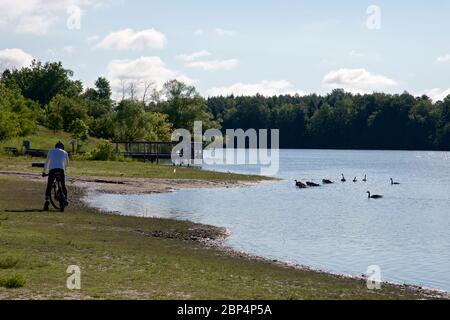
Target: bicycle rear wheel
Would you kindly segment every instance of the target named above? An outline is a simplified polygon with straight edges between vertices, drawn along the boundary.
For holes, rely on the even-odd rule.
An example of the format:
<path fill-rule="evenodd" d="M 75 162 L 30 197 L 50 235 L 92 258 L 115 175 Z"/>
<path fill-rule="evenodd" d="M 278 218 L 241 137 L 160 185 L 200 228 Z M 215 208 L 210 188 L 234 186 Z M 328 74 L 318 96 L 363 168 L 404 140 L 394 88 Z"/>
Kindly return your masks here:
<path fill-rule="evenodd" d="M 64 212 L 65 208 L 65 206 L 64 201 L 62 195 L 61 198 L 62 200 L 59 201 L 59 210 L 60 212 Z"/>
<path fill-rule="evenodd" d="M 58 189 L 57 183 L 55 182 L 52 187 L 52 190 L 50 198 L 50 202 L 55 209 L 60 210 L 61 210 L 60 203 L 61 203 Z"/>

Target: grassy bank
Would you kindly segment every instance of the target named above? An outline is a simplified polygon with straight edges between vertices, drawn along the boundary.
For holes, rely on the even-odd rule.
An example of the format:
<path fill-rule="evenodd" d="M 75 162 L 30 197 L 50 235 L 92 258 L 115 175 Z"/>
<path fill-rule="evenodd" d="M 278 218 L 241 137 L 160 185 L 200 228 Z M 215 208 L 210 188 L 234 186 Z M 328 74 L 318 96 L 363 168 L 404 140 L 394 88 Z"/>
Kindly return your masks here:
<path fill-rule="evenodd" d="M 43 183 L 18 180 L 13 177 L 0 176 L 0 279 L 16 274 L 22 275 L 27 281 L 24 287 L 16 289 L 0 288 L 0 299 L 21 298 L 85 298 L 106 299 L 110 298 L 153 299 L 273 299 L 409 299 L 424 298 L 421 294 L 402 288 L 386 285 L 379 291 L 366 290 L 365 282 L 310 271 L 296 270 L 261 261 L 250 260 L 216 249 L 206 249 L 197 239 L 206 237 L 215 238 L 222 234 L 220 229 L 172 220 L 137 218 L 103 214 L 84 206 L 80 200 L 83 191 L 76 188 L 71 207 L 63 214 L 55 212 L 45 213 L 39 210 L 42 204 Z M 70 292 L 66 287 L 66 270 L 69 265 L 77 265 L 81 267 L 82 290 Z"/>
<path fill-rule="evenodd" d="M 0 153 L 3 152 L 3 147 L 14 147 L 21 151 L 23 145 L 23 141 L 26 140 L 30 141 L 31 148 L 35 149 L 39 149 L 48 150 L 54 147 L 57 142 L 61 141 L 67 144 L 67 150 L 71 150 L 69 143 L 72 139 L 71 134 L 63 131 L 54 132 L 51 130 L 39 125 L 34 133 L 26 137 L 17 137 L 9 139 L 5 141 L 0 142 Z M 86 142 L 81 142 L 81 150 L 90 151 L 96 147 L 100 142 L 100 140 L 95 138 L 90 137 Z"/>
<path fill-rule="evenodd" d="M 121 177 L 159 179 L 188 179 L 211 180 L 246 181 L 248 182 L 266 180 L 270 180 L 270 178 L 252 175 L 245 175 L 207 171 L 194 168 L 178 167 L 175 168 L 169 165 L 159 165 L 135 161 L 129 162 L 90 161 L 83 160 L 70 161 L 68 172 L 69 175 L 75 177 L 87 176 L 106 177 Z M 25 157 L 9 157 L 4 155 L 0 157 L 0 171 L 10 171 L 26 173 L 31 172 L 38 173 L 43 170 L 30 167 L 33 161 L 42 162 L 46 159 L 33 159 Z"/>
<path fill-rule="evenodd" d="M 75 160 L 70 162 L 68 174 L 74 177 L 83 177 L 87 176 L 104 177 L 152 178 L 155 179 L 180 179 L 213 180 L 244 181 L 248 182 L 266 180 L 270 178 L 251 175 L 242 175 L 205 171 L 193 168 L 177 167 L 175 171 L 171 165 L 159 165 L 148 163 L 144 163 L 137 161 L 116 162 L 101 161 Z M 39 159 L 22 156 L 12 156 L 5 153 L 3 147 L 14 147 L 22 151 L 22 144 L 23 140 L 29 140 L 33 149 L 51 150 L 57 141 L 62 141 L 66 143 L 66 149 L 70 151 L 71 147 L 68 143 L 71 139 L 69 133 L 59 131 L 55 133 L 49 129 L 39 126 L 33 135 L 23 138 L 14 138 L 0 143 L 0 171 L 12 171 L 24 173 L 34 172 L 39 173 L 43 169 L 33 169 L 31 166 L 32 162 L 44 162 L 46 159 Z M 90 138 L 83 145 L 83 151 L 91 151 L 97 147 L 101 140 Z"/>

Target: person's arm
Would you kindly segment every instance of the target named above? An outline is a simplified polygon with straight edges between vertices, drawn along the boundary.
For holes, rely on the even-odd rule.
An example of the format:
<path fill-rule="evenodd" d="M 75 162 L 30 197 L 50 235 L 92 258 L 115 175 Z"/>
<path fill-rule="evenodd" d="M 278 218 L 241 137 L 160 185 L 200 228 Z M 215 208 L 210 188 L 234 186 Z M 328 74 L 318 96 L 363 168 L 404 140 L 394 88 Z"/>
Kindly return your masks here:
<path fill-rule="evenodd" d="M 65 168 L 67 169 L 69 162 L 69 156 L 67 152 L 65 159 Z"/>
<path fill-rule="evenodd" d="M 46 174 L 46 170 L 48 169 L 50 162 L 50 157 L 48 153 L 46 160 L 42 174 L 44 176 Z"/>

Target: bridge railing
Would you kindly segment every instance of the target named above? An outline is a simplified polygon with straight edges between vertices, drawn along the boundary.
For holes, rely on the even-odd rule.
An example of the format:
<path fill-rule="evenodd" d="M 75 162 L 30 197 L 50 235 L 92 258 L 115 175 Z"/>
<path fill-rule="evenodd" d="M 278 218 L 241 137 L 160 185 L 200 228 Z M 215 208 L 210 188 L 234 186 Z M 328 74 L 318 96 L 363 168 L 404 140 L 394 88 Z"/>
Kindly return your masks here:
<path fill-rule="evenodd" d="M 114 141 L 116 151 L 124 156 L 139 159 L 154 161 L 158 161 L 161 159 L 172 159 L 172 154 L 173 149 L 179 142 L 171 142 L 141 141 L 137 142 L 121 141 Z M 194 152 L 194 150 L 203 150 L 203 143 L 201 148 L 195 148 L 197 143 L 192 143 L 191 146 L 192 151 L 191 154 L 191 160 L 197 158 L 202 158 L 202 154 L 198 152 Z M 183 156 L 179 153 L 180 158 Z"/>

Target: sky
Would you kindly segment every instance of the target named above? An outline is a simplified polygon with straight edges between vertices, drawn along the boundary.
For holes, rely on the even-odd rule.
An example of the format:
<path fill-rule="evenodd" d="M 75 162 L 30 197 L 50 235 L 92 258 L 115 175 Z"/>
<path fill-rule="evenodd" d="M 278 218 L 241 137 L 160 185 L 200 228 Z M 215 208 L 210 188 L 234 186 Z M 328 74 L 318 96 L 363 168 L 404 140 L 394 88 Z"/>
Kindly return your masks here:
<path fill-rule="evenodd" d="M 86 86 L 91 86 L 100 75 L 106 77 L 111 81 L 116 97 L 133 82 L 140 92 L 148 84 L 160 88 L 165 81 L 176 79 L 195 86 L 203 96 L 235 94 L 240 95 L 308 94 L 312 93 L 325 94 L 335 88 L 342 88 L 355 93 L 385 92 L 400 93 L 407 91 L 416 95 L 426 94 L 436 101 L 445 98 L 450 92 L 450 2 L 434 0 L 422 1 L 353 1 L 235 0 L 220 1 L 206 0 L 0 0 L 0 72 L 6 68 L 19 68 L 29 65 L 32 59 L 47 61 L 62 61 L 64 66 L 74 71 L 74 78 L 82 80 Z"/>

